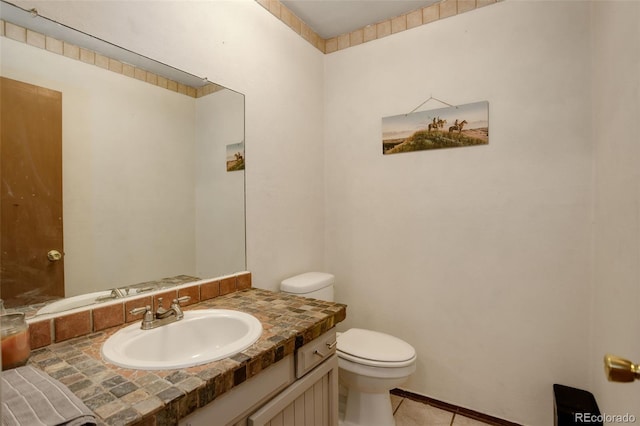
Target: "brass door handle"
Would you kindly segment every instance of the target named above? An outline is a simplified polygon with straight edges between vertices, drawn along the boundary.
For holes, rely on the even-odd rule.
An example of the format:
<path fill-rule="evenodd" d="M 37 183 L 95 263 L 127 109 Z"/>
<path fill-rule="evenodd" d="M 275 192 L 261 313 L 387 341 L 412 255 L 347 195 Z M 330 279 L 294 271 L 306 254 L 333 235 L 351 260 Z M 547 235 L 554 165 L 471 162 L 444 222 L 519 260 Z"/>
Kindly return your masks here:
<path fill-rule="evenodd" d="M 632 382 L 635 380 L 640 380 L 640 365 L 634 364 L 630 361 L 613 355 L 606 355 L 604 359 L 606 376 L 609 381 L 618 382 Z"/>
<path fill-rule="evenodd" d="M 53 262 L 61 260 L 63 256 L 58 250 L 51 250 L 47 253 L 47 257 L 49 261 Z"/>

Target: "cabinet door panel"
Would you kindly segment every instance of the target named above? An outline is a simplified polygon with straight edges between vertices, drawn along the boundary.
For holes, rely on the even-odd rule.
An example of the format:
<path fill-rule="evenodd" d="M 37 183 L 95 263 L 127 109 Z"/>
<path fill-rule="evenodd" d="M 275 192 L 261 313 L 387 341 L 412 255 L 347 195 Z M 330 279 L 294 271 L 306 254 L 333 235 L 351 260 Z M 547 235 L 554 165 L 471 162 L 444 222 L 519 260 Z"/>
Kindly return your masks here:
<path fill-rule="evenodd" d="M 283 412 L 283 424 L 287 425 L 288 424 L 295 424 L 295 404 L 289 404 L 291 405 L 287 406 Z"/>
<path fill-rule="evenodd" d="M 298 397 L 294 402 L 293 407 L 294 405 L 294 425 L 299 424 L 304 424 L 305 420 L 304 413 L 305 415 L 305 409 L 304 398 L 302 398 Z"/>
<path fill-rule="evenodd" d="M 305 419 L 305 424 L 310 425 L 316 425 L 314 414 L 315 402 L 315 397 L 314 386 L 310 386 L 305 392 L 303 396 L 305 403 L 305 408 L 304 406 L 305 411 L 304 415 Z"/>
<path fill-rule="evenodd" d="M 338 386 L 337 377 L 338 369 L 337 356 L 333 355 L 326 361 L 302 378 L 297 381 L 259 410 L 249 417 L 248 426 L 338 426 Z"/>

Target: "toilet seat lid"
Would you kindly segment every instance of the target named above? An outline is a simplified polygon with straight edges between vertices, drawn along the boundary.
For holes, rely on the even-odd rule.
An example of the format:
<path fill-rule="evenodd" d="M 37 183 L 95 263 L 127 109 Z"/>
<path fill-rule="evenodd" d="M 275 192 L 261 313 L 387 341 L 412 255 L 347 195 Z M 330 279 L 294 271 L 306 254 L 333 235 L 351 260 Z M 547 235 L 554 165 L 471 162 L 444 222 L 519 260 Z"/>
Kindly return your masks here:
<path fill-rule="evenodd" d="M 342 353 L 347 355 L 352 360 L 357 362 L 357 358 L 366 361 L 372 361 L 378 364 L 388 363 L 397 365 L 399 363 L 403 364 L 414 360 L 416 356 L 415 349 L 410 345 L 404 341 L 396 337 L 384 333 L 363 329 L 353 328 L 339 335 L 337 339 L 337 350 Z"/>

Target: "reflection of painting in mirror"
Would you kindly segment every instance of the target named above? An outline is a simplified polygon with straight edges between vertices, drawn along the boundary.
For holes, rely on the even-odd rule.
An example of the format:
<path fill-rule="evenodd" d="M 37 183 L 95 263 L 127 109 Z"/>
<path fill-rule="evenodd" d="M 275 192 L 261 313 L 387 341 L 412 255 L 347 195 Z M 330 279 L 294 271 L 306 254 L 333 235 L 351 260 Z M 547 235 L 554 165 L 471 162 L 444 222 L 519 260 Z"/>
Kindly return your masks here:
<path fill-rule="evenodd" d="M 239 143 L 227 145 L 227 150 L 226 163 L 227 171 L 236 171 L 245 169 L 244 150 L 244 141 Z"/>
<path fill-rule="evenodd" d="M 479 102 L 388 117 L 382 119 L 383 154 L 390 154 L 423 150 L 481 145 L 488 145 L 488 101 Z"/>
<path fill-rule="evenodd" d="M 228 89 L 218 90 L 199 98 L 154 84 L 108 70 L 114 61 L 102 68 L 9 38 L 2 37 L 2 76 L 62 92 L 62 135 L 65 296 L 71 296 L 178 275 L 205 277 L 220 276 L 245 269 L 244 230 L 244 174 L 227 175 L 225 166 L 214 159 L 226 156 L 226 141 L 244 139 L 244 96 Z M 211 229 L 222 224 L 223 229 Z"/>

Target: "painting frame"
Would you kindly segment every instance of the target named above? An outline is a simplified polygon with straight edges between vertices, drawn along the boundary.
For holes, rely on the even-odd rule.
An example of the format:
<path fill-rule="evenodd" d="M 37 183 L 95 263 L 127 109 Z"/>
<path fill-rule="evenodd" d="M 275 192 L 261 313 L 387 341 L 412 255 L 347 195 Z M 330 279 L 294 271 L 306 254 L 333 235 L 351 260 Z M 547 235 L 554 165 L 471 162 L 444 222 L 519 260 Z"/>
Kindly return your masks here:
<path fill-rule="evenodd" d="M 244 140 L 238 143 L 226 145 L 226 168 L 227 172 L 231 172 L 236 171 L 245 170 L 245 146 Z"/>
<path fill-rule="evenodd" d="M 437 149 L 489 145 L 489 101 L 480 101 L 472 103 L 386 117 L 382 117 L 382 151 L 384 155 Z"/>

